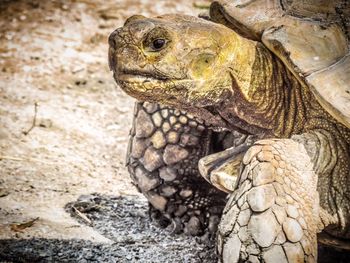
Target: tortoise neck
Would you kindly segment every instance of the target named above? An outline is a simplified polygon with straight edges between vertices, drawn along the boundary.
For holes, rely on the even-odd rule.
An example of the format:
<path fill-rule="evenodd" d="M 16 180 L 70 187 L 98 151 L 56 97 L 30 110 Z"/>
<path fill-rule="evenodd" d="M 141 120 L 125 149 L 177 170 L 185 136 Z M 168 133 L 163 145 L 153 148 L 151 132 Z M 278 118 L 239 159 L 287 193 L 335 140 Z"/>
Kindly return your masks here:
<path fill-rule="evenodd" d="M 311 95 L 309 90 L 304 88 L 294 76 L 284 65 L 284 64 L 260 43 L 256 43 L 255 48 L 255 59 L 252 67 L 249 88 L 242 89 L 235 79 L 235 75 L 232 76 L 233 82 L 233 90 L 231 99 L 225 101 L 220 110 L 220 115 L 229 122 L 238 126 L 249 133 L 256 134 L 262 133 L 268 136 L 281 137 L 289 137 L 293 134 L 303 132 L 307 116 L 305 101 L 309 101 Z"/>

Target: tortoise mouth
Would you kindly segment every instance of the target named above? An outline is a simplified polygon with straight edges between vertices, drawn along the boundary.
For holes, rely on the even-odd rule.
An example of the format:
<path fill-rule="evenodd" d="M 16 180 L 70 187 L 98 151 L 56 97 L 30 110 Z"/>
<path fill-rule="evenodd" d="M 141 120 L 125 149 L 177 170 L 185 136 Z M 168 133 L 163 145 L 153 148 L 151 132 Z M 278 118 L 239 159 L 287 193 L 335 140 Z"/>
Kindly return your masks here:
<path fill-rule="evenodd" d="M 130 83 L 140 83 L 157 82 L 162 83 L 170 81 L 170 79 L 165 77 L 160 77 L 145 73 L 122 73 L 118 74 L 117 72 L 116 77 L 116 79 L 119 81 Z"/>

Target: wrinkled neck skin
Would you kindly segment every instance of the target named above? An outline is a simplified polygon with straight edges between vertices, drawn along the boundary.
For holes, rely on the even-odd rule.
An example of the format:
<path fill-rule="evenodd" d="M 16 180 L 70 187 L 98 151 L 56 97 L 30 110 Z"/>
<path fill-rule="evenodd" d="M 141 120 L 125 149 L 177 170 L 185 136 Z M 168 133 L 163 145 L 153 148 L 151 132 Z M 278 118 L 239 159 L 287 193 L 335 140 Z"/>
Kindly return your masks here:
<path fill-rule="evenodd" d="M 285 65 L 260 43 L 252 42 L 256 44 L 247 52 L 242 52 L 245 56 L 245 61 L 233 62 L 230 68 L 232 79 L 232 92 L 230 97 L 224 101 L 214 109 L 228 124 L 246 132 L 250 134 L 263 134 L 268 137 L 272 137 L 283 138 L 317 128 L 317 124 L 305 124 L 312 119 L 321 117 L 328 121 L 332 119 L 320 106 L 308 88 L 302 86 L 293 74 L 285 67 Z M 249 68 L 247 69 L 242 69 L 241 62 Z"/>

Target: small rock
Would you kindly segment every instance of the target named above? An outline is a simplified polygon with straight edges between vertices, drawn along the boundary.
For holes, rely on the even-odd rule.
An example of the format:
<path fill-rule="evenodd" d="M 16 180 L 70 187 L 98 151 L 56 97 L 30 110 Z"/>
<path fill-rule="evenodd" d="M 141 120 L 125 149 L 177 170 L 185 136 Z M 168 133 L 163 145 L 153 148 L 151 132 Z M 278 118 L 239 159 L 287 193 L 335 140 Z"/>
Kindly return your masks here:
<path fill-rule="evenodd" d="M 179 115 L 180 117 L 181 111 L 177 109 L 176 109 L 174 111 L 174 115 L 178 117 Z"/>
<path fill-rule="evenodd" d="M 40 127 L 47 128 L 51 128 L 52 126 L 53 125 L 51 120 L 49 119 L 42 119 L 41 121 L 40 119 L 39 125 Z"/>
<path fill-rule="evenodd" d="M 267 151 L 263 148 L 261 152 L 259 154 L 258 152 L 257 159 L 261 162 L 269 162 L 273 160 L 274 158 L 274 156 L 272 152 L 271 151 Z"/>
<path fill-rule="evenodd" d="M 189 121 L 188 125 L 191 127 L 195 128 L 196 126 L 197 128 L 197 124 L 198 125 L 196 121 L 192 120 L 190 121 Z"/>
<path fill-rule="evenodd" d="M 177 118 L 175 116 L 171 116 L 169 119 L 170 125 L 173 125 L 177 122 Z"/>

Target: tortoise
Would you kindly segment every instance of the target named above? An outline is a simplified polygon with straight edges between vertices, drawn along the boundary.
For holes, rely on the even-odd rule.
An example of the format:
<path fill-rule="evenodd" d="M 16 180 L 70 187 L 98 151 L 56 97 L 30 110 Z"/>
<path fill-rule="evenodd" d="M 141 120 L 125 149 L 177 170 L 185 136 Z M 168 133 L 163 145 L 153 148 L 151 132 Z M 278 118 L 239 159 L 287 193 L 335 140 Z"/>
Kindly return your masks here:
<path fill-rule="evenodd" d="M 162 215 L 178 222 L 175 226 L 187 223 L 187 231 L 197 234 L 201 224 L 215 231 L 214 216 L 220 217 L 217 236 L 217 249 L 220 262 L 317 262 L 317 241 L 349 250 L 350 221 L 350 2 L 343 0 L 329 1 L 317 0 L 219 1 L 212 2 L 209 14 L 205 19 L 184 15 L 172 14 L 149 18 L 139 15 L 131 17 L 109 36 L 109 65 L 119 86 L 127 93 L 140 101 L 147 101 L 138 104 L 130 147 L 129 168 L 135 181 L 153 206 Z M 218 190 L 213 190 L 198 179 L 198 172 Z M 191 199 L 185 199 L 193 194 L 197 183 L 204 188 Z M 220 209 L 224 202 L 225 206 L 221 216 L 221 209 L 214 211 L 215 205 Z M 228 200 L 217 191 L 228 192 Z M 179 219 L 185 213 L 185 219 Z M 199 169 L 193 168 L 198 163 Z"/>

